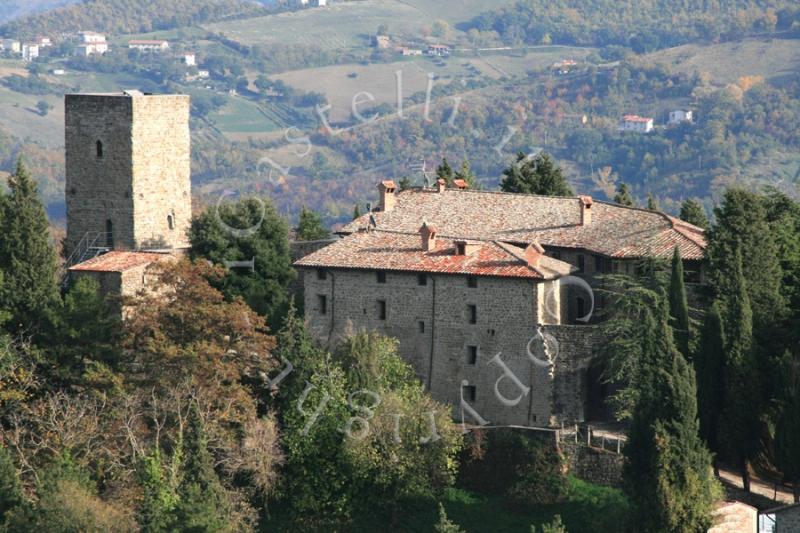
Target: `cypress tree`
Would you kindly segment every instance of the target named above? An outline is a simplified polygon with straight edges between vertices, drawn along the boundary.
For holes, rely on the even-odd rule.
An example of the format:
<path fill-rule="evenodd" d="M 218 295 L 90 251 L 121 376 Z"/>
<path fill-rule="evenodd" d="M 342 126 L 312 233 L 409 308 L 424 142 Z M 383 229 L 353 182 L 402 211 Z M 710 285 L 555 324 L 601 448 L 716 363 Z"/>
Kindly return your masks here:
<path fill-rule="evenodd" d="M 625 488 L 633 504 L 640 532 L 667 532 L 704 531 L 709 527 L 711 507 L 718 494 L 718 488 L 711 474 L 711 457 L 699 438 L 697 416 L 696 389 L 694 372 L 674 345 L 670 328 L 666 296 L 661 296 L 655 310 L 647 312 L 644 318 L 646 335 L 643 339 L 643 362 L 641 386 L 625 452 L 628 459 L 624 469 Z"/>
<path fill-rule="evenodd" d="M 708 229 L 708 219 L 703 205 L 697 200 L 691 198 L 684 201 L 681 206 L 679 218 L 684 221 L 704 229 Z"/>
<path fill-rule="evenodd" d="M 330 237 L 330 233 L 325 227 L 319 214 L 303 206 L 300 215 L 298 225 L 296 229 L 296 239 L 306 241 L 322 240 Z"/>
<path fill-rule="evenodd" d="M 706 315 L 700 339 L 700 345 L 694 359 L 695 370 L 697 376 L 698 406 L 700 426 L 700 433 L 710 450 L 718 453 L 720 448 L 718 434 L 720 419 L 724 398 L 724 388 L 723 379 L 725 364 L 725 355 L 724 351 L 725 341 L 722 317 L 719 301 L 715 301 Z M 718 464 L 714 461 L 715 474 L 718 473 Z"/>
<path fill-rule="evenodd" d="M 21 503 L 23 499 L 20 483 L 15 465 L 11 455 L 5 447 L 0 444 L 0 523 L 1 525 L 7 512 Z"/>
<path fill-rule="evenodd" d="M 749 492 L 750 485 L 748 463 L 757 449 L 759 428 L 758 419 L 760 402 L 759 397 L 760 388 L 759 383 L 758 366 L 753 354 L 753 315 L 742 269 L 742 257 L 737 247 L 734 254 L 733 269 L 729 276 L 731 290 L 725 302 L 728 311 L 725 326 L 726 337 L 724 375 L 725 391 L 719 436 L 726 456 L 740 468 L 745 491 Z"/>
<path fill-rule="evenodd" d="M 361 212 L 358 204 L 357 203 L 354 207 L 353 216 L 353 220 L 355 220 L 361 217 Z"/>
<path fill-rule="evenodd" d="M 774 445 L 775 453 L 775 464 L 782 474 L 785 482 L 790 483 L 793 487 L 794 503 L 800 502 L 800 451 L 800 368 L 792 359 L 788 352 L 784 357 L 781 374 L 786 377 L 782 392 L 781 410 L 777 420 Z"/>
<path fill-rule="evenodd" d="M 208 448 L 204 425 L 196 404 L 192 402 L 187 419 L 187 425 L 182 454 L 185 459 L 182 470 L 182 479 L 178 489 L 180 501 L 176 511 L 177 520 L 184 531 L 201 531 L 208 532 L 225 530 L 227 525 L 227 505 L 225 492 L 214 469 L 213 458 Z"/>
<path fill-rule="evenodd" d="M 443 179 L 448 187 L 452 186 L 452 184 L 454 177 L 454 172 L 452 168 L 446 158 L 443 158 L 442 163 L 437 167 L 436 171 L 437 179 Z"/>
<path fill-rule="evenodd" d="M 670 323 L 673 329 L 676 345 L 684 357 L 690 358 L 690 339 L 691 335 L 687 296 L 683 278 L 684 276 L 683 265 L 679 251 L 676 245 L 672 259 L 669 293 Z"/>
<path fill-rule="evenodd" d="M 647 204 L 647 209 L 650 210 L 655 211 L 659 210 L 658 202 L 652 194 L 653 193 L 649 193 L 648 195 Z"/>
<path fill-rule="evenodd" d="M 4 271 L 5 278 L 4 289 L 0 299 L 13 318 L 7 326 L 12 332 L 38 334 L 49 324 L 59 301 L 59 289 L 56 274 L 57 269 L 56 254 L 49 238 L 49 225 L 45 210 L 38 196 L 36 185 L 20 158 L 14 175 L 9 178 L 10 195 L 2 202 L 3 208 L 0 248 L 0 270 Z"/>

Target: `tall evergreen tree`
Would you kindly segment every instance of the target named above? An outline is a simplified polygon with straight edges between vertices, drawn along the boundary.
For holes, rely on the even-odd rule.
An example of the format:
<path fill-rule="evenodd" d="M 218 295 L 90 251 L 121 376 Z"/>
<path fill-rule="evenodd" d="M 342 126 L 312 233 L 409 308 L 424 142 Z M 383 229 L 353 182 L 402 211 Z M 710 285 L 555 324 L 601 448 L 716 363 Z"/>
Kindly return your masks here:
<path fill-rule="evenodd" d="M 690 351 L 691 327 L 690 322 L 687 296 L 683 278 L 684 276 L 683 265 L 680 254 L 679 249 L 675 247 L 672 260 L 669 293 L 670 323 L 673 329 L 676 345 L 684 357 L 688 360 L 691 356 Z"/>
<path fill-rule="evenodd" d="M 215 471 L 213 458 L 209 450 L 204 425 L 197 404 L 193 402 L 190 407 L 182 454 L 184 458 L 181 483 L 178 488 L 180 500 L 176 509 L 176 518 L 183 531 L 211 532 L 227 530 L 229 526 L 227 517 L 228 504 L 225 492 Z"/>
<path fill-rule="evenodd" d="M 614 202 L 621 205 L 630 207 L 634 206 L 634 201 L 629 188 L 628 184 L 621 182 L 617 187 L 616 193 L 613 199 Z"/>
<path fill-rule="evenodd" d="M 649 193 L 648 195 L 647 202 L 647 209 L 650 210 L 655 211 L 659 210 L 658 202 L 652 194 L 653 193 Z"/>
<path fill-rule="evenodd" d="M 298 225 L 296 229 L 296 236 L 298 240 L 307 241 L 322 240 L 330 238 L 330 232 L 325 227 L 319 214 L 303 206 L 300 213 Z"/>
<path fill-rule="evenodd" d="M 503 171 L 503 178 L 500 185 L 501 190 L 506 192 L 555 196 L 571 196 L 575 194 L 561 171 L 550 155 L 543 151 L 530 159 L 524 152 L 517 153 L 516 161 Z"/>
<path fill-rule="evenodd" d="M 656 308 L 644 316 L 645 330 L 649 335 L 642 339 L 644 358 L 640 384 L 642 388 L 639 394 L 625 450 L 628 459 L 624 471 L 625 487 L 633 504 L 640 532 L 667 532 L 704 531 L 710 526 L 712 505 L 719 492 L 718 487 L 711 474 L 711 458 L 699 437 L 698 430 L 695 377 L 692 369 L 674 345 L 669 325 L 668 304 L 663 294 Z"/>
<path fill-rule="evenodd" d="M 725 340 L 723 328 L 723 321 L 719 301 L 715 301 L 712 305 L 705 317 L 698 350 L 694 358 L 695 371 L 697 376 L 698 406 L 701 436 L 711 451 L 717 453 L 721 450 L 718 435 L 721 412 L 724 406 L 724 385 L 723 381 L 725 364 Z M 716 458 L 714 462 L 715 473 L 719 472 Z"/>
<path fill-rule="evenodd" d="M 760 398 L 760 389 L 758 368 L 753 349 L 753 315 L 742 267 L 742 256 L 737 248 L 729 275 L 730 281 L 730 292 L 724 302 L 727 309 L 724 378 L 725 389 L 720 431 L 721 447 L 728 459 L 734 462 L 741 471 L 745 491 L 749 492 L 750 484 L 748 465 L 758 446 Z"/>
<path fill-rule="evenodd" d="M 361 217 L 361 213 L 360 208 L 358 204 L 357 203 L 354 207 L 353 216 L 353 220 L 355 220 Z"/>
<path fill-rule="evenodd" d="M 682 203 L 679 216 L 680 219 L 703 229 L 707 229 L 709 224 L 707 216 L 704 207 L 697 199 L 689 198 Z"/>
<path fill-rule="evenodd" d="M 442 163 L 437 167 L 436 172 L 437 179 L 443 179 L 448 187 L 452 186 L 452 183 L 455 175 L 453 170 L 446 158 L 443 158 Z"/>
<path fill-rule="evenodd" d="M 23 500 L 21 486 L 15 465 L 11 455 L 5 447 L 0 444 L 0 529 L 1 529 L 5 514 L 10 510 L 20 504 Z"/>
<path fill-rule="evenodd" d="M 38 195 L 36 185 L 20 158 L 15 173 L 9 179 L 10 196 L 2 202 L 4 212 L 0 218 L 3 225 L 0 229 L 0 270 L 4 270 L 5 280 L 4 289 L 0 299 L 12 317 L 7 327 L 13 332 L 40 333 L 49 326 L 59 302 L 59 290 L 56 276 L 57 266 L 55 250 L 50 242 L 48 220 L 43 206 Z"/>
<path fill-rule="evenodd" d="M 469 189 L 474 190 L 479 189 L 476 177 L 472 171 L 469 161 L 465 159 L 463 160 L 460 168 L 455 174 L 455 179 L 461 179 L 465 181 Z"/>
<path fill-rule="evenodd" d="M 781 394 L 781 406 L 776 426 L 774 446 L 775 452 L 775 464 L 783 475 L 784 481 L 792 485 L 793 489 L 794 503 L 800 503 L 800 365 L 788 352 L 784 357 L 780 374 L 784 376 Z"/>
<path fill-rule="evenodd" d="M 160 451 L 157 447 L 153 452 L 143 458 L 137 468 L 137 476 L 139 485 L 142 489 L 142 496 L 137 513 L 139 525 L 143 533 L 165 533 L 173 530 L 175 519 L 174 510 L 178 501 L 177 493 L 164 474 Z"/>

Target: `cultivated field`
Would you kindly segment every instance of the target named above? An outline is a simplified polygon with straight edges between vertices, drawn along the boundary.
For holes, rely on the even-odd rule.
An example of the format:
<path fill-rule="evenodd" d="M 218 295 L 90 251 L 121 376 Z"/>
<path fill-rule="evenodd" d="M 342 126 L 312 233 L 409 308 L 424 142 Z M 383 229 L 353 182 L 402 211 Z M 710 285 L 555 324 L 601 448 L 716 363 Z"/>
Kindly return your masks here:
<path fill-rule="evenodd" d="M 247 44 L 272 43 L 316 45 L 326 48 L 342 49 L 368 45 L 369 38 L 381 24 L 387 25 L 391 34 L 409 34 L 418 35 L 423 28 L 431 28 L 436 19 L 444 19 L 452 24 L 469 19 L 485 10 L 485 0 L 413 0 L 409 1 L 389 0 L 363 0 L 365 1 L 337 3 L 325 8 L 306 9 L 295 12 L 211 24 L 204 26 L 208 30 L 225 34 L 229 38 Z"/>
<path fill-rule="evenodd" d="M 645 56 L 646 61 L 669 64 L 672 69 L 686 73 L 705 72 L 709 74 L 714 82 L 722 85 L 736 81 L 739 77 L 757 75 L 776 80 L 797 75 L 800 65 L 800 40 L 792 39 L 748 39 L 743 41 L 703 46 L 692 44 L 663 50 Z"/>

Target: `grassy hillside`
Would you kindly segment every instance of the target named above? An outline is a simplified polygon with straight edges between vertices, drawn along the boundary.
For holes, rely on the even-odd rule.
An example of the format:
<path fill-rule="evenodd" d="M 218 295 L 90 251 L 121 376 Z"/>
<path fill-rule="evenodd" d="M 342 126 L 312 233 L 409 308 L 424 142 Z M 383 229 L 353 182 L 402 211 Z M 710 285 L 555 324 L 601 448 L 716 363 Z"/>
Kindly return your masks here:
<path fill-rule="evenodd" d="M 40 35 L 56 35 L 89 29 L 111 33 L 138 33 L 197 24 L 229 17 L 255 15 L 267 9 L 247 0 L 85 0 L 80 3 L 17 19 L 0 27 L 0 34 L 22 38 Z"/>

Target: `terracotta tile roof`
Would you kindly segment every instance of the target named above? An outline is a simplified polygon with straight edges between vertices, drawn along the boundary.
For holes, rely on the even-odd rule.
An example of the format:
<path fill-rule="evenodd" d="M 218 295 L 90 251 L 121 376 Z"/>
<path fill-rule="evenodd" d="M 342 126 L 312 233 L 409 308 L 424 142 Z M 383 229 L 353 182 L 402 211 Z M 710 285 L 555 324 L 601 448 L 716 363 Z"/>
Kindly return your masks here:
<path fill-rule="evenodd" d="M 141 266 L 155 262 L 169 256 L 170 254 L 150 252 L 122 251 L 112 251 L 73 266 L 68 269 L 72 271 L 109 272 L 123 272 Z"/>
<path fill-rule="evenodd" d="M 631 114 L 627 115 L 623 115 L 622 120 L 625 122 L 648 122 L 653 120 L 653 118 L 647 117 L 643 117 L 636 115 Z"/>
<path fill-rule="evenodd" d="M 669 259 L 676 245 L 684 259 L 698 260 L 703 258 L 706 243 L 703 230 L 662 213 L 593 200 L 591 224 L 581 226 L 581 211 L 588 198 L 571 197 L 567 198 L 468 190 L 448 189 L 442 191 L 416 188 L 398 192 L 394 207 L 389 212 L 372 212 L 378 229 L 412 234 L 416 235 L 423 220 L 437 228 L 439 237 L 471 239 L 527 244 L 537 242 L 544 246 L 581 249 L 609 257 L 626 258 L 656 257 Z M 340 233 L 349 234 L 367 226 L 370 214 L 366 214 L 343 228 Z"/>
<path fill-rule="evenodd" d="M 455 240 L 437 238 L 435 249 L 427 252 L 423 250 L 421 237 L 415 233 L 411 234 L 377 230 L 373 231 L 359 231 L 303 258 L 294 264 L 299 267 L 317 267 L 418 272 L 541 279 L 551 279 L 571 273 L 575 268 L 564 262 L 544 256 L 504 243 L 489 241 L 472 242 L 478 249 L 466 255 L 455 255 Z M 538 258 L 538 263 L 530 261 Z"/>

